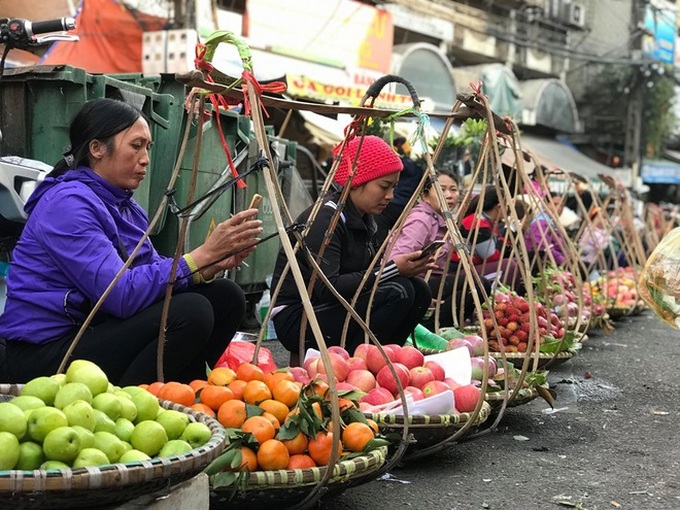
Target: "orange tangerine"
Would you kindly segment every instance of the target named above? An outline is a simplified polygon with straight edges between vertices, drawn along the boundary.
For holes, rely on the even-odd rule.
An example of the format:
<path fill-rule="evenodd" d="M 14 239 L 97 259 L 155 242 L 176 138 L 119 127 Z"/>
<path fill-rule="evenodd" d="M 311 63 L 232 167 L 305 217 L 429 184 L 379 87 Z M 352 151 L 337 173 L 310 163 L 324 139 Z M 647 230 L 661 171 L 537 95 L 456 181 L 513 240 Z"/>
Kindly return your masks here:
<path fill-rule="evenodd" d="M 308 447 L 308 453 L 319 466 L 324 466 L 329 463 L 333 447 L 333 436 L 332 432 L 318 432 L 316 437 L 309 440 Z M 339 456 L 342 451 L 342 446 L 339 441 L 336 448 Z"/>
<path fill-rule="evenodd" d="M 258 406 L 276 417 L 280 424 L 284 422 L 287 416 L 289 411 L 288 407 L 283 403 L 273 399 L 269 399 L 262 401 Z"/>
<path fill-rule="evenodd" d="M 260 416 L 252 416 L 244 421 L 241 427 L 242 432 L 251 433 L 257 440 L 261 446 L 266 441 L 275 437 L 275 429 L 273 425 L 266 417 Z"/>
<path fill-rule="evenodd" d="M 275 470 L 286 469 L 288 465 L 290 456 L 288 451 L 281 441 L 274 439 L 270 439 L 263 442 L 260 446 L 257 453 L 257 459 L 259 466 L 262 470 Z"/>
<path fill-rule="evenodd" d="M 374 419 L 367 418 L 366 420 L 369 427 L 373 430 L 374 434 L 378 434 L 379 432 L 379 427 L 376 421 L 372 420 Z"/>
<path fill-rule="evenodd" d="M 158 396 L 158 394 L 160 390 L 165 384 L 164 382 L 157 381 L 152 383 L 147 386 L 146 390 L 156 396 Z"/>
<path fill-rule="evenodd" d="M 258 467 L 257 454 L 253 450 L 244 446 L 240 448 L 242 456 L 242 462 L 239 471 L 246 471 L 252 472 L 257 470 L 259 466 Z"/>
<path fill-rule="evenodd" d="M 291 455 L 300 454 L 305 453 L 307 450 L 309 439 L 304 433 L 300 432 L 293 438 L 288 440 L 281 440 L 288 450 Z"/>
<path fill-rule="evenodd" d="M 299 386 L 294 381 L 284 380 L 279 381 L 274 385 L 273 394 L 274 399 L 280 401 L 290 408 L 296 405 L 299 399 L 300 393 L 301 391 Z"/>
<path fill-rule="evenodd" d="M 227 386 L 220 386 L 208 385 L 201 389 L 199 394 L 200 402 L 205 404 L 215 411 L 217 411 L 223 403 L 234 398 L 232 391 Z"/>
<path fill-rule="evenodd" d="M 166 400 L 189 407 L 195 403 L 196 399 L 195 392 L 189 385 L 173 381 L 164 384 L 158 391 L 158 398 Z"/>
<path fill-rule="evenodd" d="M 230 368 L 226 367 L 217 367 L 211 371 L 208 377 L 207 382 L 210 384 L 220 386 L 225 386 L 236 380 L 236 372 Z"/>
<path fill-rule="evenodd" d="M 303 454 L 295 454 L 290 456 L 288 465 L 286 469 L 305 469 L 315 467 L 317 465 L 313 459 L 309 455 Z"/>
<path fill-rule="evenodd" d="M 202 388 L 207 385 L 209 383 L 205 380 L 199 379 L 195 379 L 189 383 L 189 386 L 191 386 L 195 393 Z"/>
<path fill-rule="evenodd" d="M 342 440 L 344 447 L 353 452 L 359 452 L 363 451 L 369 441 L 375 437 L 375 434 L 369 425 L 359 422 L 352 422 L 346 426 L 342 433 Z"/>
<path fill-rule="evenodd" d="M 293 382 L 294 378 L 293 374 L 289 371 L 277 371 L 264 374 L 264 381 L 273 393 L 274 387 L 279 381 L 283 380 L 287 380 Z"/>
<path fill-rule="evenodd" d="M 206 405 L 202 403 L 196 403 L 189 407 L 194 410 L 210 416 L 215 418 L 216 414 L 215 411 Z"/>
<path fill-rule="evenodd" d="M 269 420 L 272 424 L 274 427 L 275 431 L 278 431 L 281 425 L 278 419 L 274 415 L 270 413 L 265 411 L 261 416 L 262 416 Z"/>
<path fill-rule="evenodd" d="M 329 386 L 327 382 L 321 379 L 315 379 L 311 384 L 311 390 L 318 395 L 323 397 L 327 396 L 327 393 L 329 389 Z"/>
<path fill-rule="evenodd" d="M 260 402 L 272 398 L 272 394 L 266 384 L 260 380 L 251 380 L 246 385 L 243 392 L 243 399 L 246 403 L 254 405 L 259 405 Z"/>
<path fill-rule="evenodd" d="M 236 378 L 243 380 L 247 382 L 255 380 L 264 381 L 264 373 L 261 368 L 251 363 L 243 363 L 237 368 L 236 373 Z"/>
<path fill-rule="evenodd" d="M 246 406 L 243 401 L 233 399 L 227 401 L 221 405 L 217 412 L 217 418 L 221 425 L 227 428 L 240 428 L 243 424 L 247 417 Z"/>
<path fill-rule="evenodd" d="M 339 409 L 341 413 L 346 410 L 352 408 L 356 407 L 356 406 L 352 400 L 346 398 L 340 397 L 338 400 L 339 405 Z"/>
<path fill-rule="evenodd" d="M 237 379 L 228 385 L 228 387 L 232 392 L 234 394 L 234 398 L 241 400 L 243 400 L 243 393 L 244 389 L 248 382 L 238 379 Z"/>

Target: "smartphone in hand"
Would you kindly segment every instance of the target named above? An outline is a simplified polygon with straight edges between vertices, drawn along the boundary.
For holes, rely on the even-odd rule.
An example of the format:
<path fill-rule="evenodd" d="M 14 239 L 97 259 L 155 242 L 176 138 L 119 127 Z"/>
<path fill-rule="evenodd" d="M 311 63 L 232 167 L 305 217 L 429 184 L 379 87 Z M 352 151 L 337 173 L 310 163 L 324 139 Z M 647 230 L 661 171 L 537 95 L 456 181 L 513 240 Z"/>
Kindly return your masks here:
<path fill-rule="evenodd" d="M 248 209 L 259 208 L 263 200 L 263 196 L 259 194 L 255 193 L 251 199 L 251 201 L 248 207 Z M 255 217 L 252 217 L 248 219 L 255 219 Z M 244 220 L 244 222 L 246 221 L 248 220 Z"/>
<path fill-rule="evenodd" d="M 440 248 L 445 244 L 445 240 L 435 240 L 423 248 L 420 256 L 415 260 L 421 260 L 429 257 L 432 255 Z"/>
<path fill-rule="evenodd" d="M 252 198 L 249 206 L 248 209 L 257 208 L 261 205 L 263 199 L 262 195 L 255 193 Z"/>

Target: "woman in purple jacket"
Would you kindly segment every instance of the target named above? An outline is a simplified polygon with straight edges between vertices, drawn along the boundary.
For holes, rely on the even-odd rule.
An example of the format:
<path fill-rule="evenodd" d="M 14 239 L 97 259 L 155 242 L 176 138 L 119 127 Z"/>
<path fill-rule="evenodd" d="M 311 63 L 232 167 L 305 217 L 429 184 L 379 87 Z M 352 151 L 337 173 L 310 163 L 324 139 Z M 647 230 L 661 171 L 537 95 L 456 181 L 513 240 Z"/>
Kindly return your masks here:
<path fill-rule="evenodd" d="M 29 217 L 14 252 L 7 283 L 7 300 L 4 314 L 0 316 L 0 337 L 6 341 L 6 379 L 16 383 L 55 373 L 85 318 L 127 260 L 148 227 L 148 215 L 131 196 L 146 174 L 152 142 L 148 123 L 135 108 L 121 101 L 98 99 L 85 103 L 70 125 L 71 148 L 31 196 L 25 207 Z M 188 381 L 204 377 L 206 364 L 214 365 L 238 327 L 246 306 L 243 293 L 233 281 L 215 277 L 222 271 L 235 268 L 255 249 L 256 237 L 262 230 L 255 209 L 240 212 L 219 225 L 204 244 L 181 257 L 178 264 L 165 335 L 164 372 L 166 380 Z M 96 362 L 115 384 L 128 385 L 156 380 L 157 343 L 164 297 L 173 260 L 158 254 L 147 238 L 132 263 L 108 295 L 71 356 Z"/>

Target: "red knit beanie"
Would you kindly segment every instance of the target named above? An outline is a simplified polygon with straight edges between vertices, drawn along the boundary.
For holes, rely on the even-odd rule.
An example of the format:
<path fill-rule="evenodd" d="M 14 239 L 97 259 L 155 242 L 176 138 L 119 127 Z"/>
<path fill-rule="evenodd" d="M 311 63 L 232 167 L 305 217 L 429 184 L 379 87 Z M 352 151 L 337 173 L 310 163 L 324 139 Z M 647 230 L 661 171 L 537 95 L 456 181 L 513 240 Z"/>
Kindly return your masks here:
<path fill-rule="evenodd" d="M 403 164 L 398 154 L 383 140 L 376 136 L 369 135 L 362 138 L 355 138 L 345 145 L 334 179 L 339 185 L 345 185 L 351 173 L 353 165 L 356 158 L 356 172 L 351 182 L 351 187 L 355 188 L 367 182 L 389 174 L 403 171 Z M 357 155 L 357 149 L 361 143 L 360 151 Z"/>

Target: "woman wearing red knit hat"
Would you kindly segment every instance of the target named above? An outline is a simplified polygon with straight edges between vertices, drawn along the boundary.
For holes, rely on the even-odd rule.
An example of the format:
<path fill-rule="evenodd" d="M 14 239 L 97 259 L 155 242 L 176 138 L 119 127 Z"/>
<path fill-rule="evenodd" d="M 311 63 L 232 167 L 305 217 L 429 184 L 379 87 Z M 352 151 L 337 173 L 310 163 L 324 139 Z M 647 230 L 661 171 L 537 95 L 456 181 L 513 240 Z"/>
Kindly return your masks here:
<path fill-rule="evenodd" d="M 341 186 L 350 186 L 349 194 L 334 231 L 320 261 L 320 267 L 338 292 L 347 300 L 351 300 L 358 289 L 379 246 L 375 238 L 376 224 L 373 216 L 381 213 L 393 197 L 393 191 L 403 167 L 400 157 L 378 136 L 367 136 L 353 139 L 345 145 L 334 181 Z M 365 319 L 370 292 L 377 280 L 378 286 L 373 300 L 369 326 L 380 342 L 403 344 L 428 309 L 432 296 L 428 284 L 417 276 L 435 267 L 433 255 L 419 260 L 420 251 L 397 256 L 387 262 L 381 274 L 375 269 L 370 273 L 355 309 Z M 290 271 L 286 275 L 272 312 L 277 338 L 292 353 L 298 352 L 303 305 Z M 327 345 L 339 345 L 347 312 L 322 281 L 317 279 L 311 294 L 311 300 Z M 305 237 L 305 245 L 314 257 L 319 252 L 338 206 L 339 192 L 328 195 Z M 364 340 L 364 332 L 356 322 L 351 319 L 345 346 L 350 353 Z M 282 250 L 278 257 L 273 277 L 272 288 L 276 287 L 288 260 Z M 298 251 L 297 258 L 305 280 L 310 282 L 312 270 L 302 250 Z M 316 347 L 311 330 L 308 325 L 305 337 L 307 347 Z M 311 207 L 300 215 L 298 221 L 307 222 Z"/>

